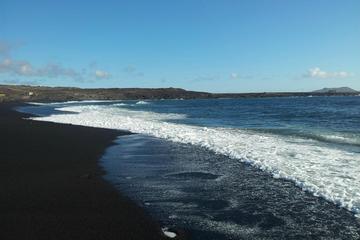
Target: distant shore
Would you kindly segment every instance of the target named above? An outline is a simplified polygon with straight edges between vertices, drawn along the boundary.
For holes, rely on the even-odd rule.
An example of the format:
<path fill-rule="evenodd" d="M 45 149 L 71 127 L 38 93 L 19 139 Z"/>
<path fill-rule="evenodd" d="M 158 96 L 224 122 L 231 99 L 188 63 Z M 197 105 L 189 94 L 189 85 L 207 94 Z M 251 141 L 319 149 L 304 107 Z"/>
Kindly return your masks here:
<path fill-rule="evenodd" d="M 11 102 L 18 101 L 22 102 L 26 101 L 43 102 L 52 102 L 90 100 L 125 100 L 148 99 L 214 99 L 223 98 L 261 98 L 284 97 L 301 97 L 324 96 L 359 96 L 360 92 L 354 90 L 349 88 L 325 88 L 321 90 L 310 92 L 270 92 L 248 93 L 215 93 L 192 91 L 179 88 L 97 88 L 89 89 L 65 87 L 24 86 L 18 85 L 0 85 L 0 102 Z"/>
<path fill-rule="evenodd" d="M 118 135 L 125 134 L 124 132 L 27 120 L 22 119 L 29 116 L 12 110 L 18 105 L 1 103 L 0 108 L 0 167 L 0 239 L 65 239 L 154 239 L 158 240 L 164 238 L 159 225 L 148 216 L 145 212 L 126 197 L 121 195 L 108 183 L 103 180 L 102 176 L 104 172 L 98 165 L 98 160 L 106 149 Z"/>

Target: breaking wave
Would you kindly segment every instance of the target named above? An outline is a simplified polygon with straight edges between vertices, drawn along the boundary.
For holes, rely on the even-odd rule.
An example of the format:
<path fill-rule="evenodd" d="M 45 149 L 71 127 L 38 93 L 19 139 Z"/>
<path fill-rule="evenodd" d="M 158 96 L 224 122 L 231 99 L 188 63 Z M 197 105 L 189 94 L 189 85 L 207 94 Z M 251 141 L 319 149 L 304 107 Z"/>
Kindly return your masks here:
<path fill-rule="evenodd" d="M 149 104 L 149 102 L 143 101 L 140 101 L 136 102 L 136 104 Z"/>
<path fill-rule="evenodd" d="M 276 178 L 291 180 L 299 187 L 349 210 L 360 216 L 360 153 L 347 151 L 343 149 L 328 147 L 315 139 L 289 135 L 277 135 L 265 132 L 261 133 L 257 132 L 232 128 L 204 127 L 171 123 L 166 120 L 186 118 L 184 114 L 164 114 L 141 111 L 133 111 L 113 106 L 103 106 L 89 105 L 87 106 L 70 106 L 57 109 L 71 113 L 52 115 L 45 117 L 34 117 L 33 120 L 46 121 L 112 129 L 127 130 L 132 132 L 145 134 L 169 140 L 175 142 L 197 145 L 227 156 L 233 159 L 248 163 L 262 170 L 270 173 Z"/>

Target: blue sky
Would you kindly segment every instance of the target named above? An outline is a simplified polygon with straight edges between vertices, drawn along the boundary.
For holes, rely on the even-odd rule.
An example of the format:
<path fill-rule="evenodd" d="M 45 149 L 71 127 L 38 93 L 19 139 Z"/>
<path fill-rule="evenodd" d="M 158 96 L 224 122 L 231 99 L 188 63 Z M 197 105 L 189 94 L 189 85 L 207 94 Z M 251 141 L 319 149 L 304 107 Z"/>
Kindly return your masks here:
<path fill-rule="evenodd" d="M 348 86 L 360 90 L 360 0 L 354 0 L 212 0 L 114 1 L 78 1 L 68 0 L 56 1 L 34 0 L 30 1 L 10 0 L 0 0 L 0 83 L 45 85 L 53 86 L 102 87 L 178 87 L 194 90 L 218 92 L 306 91 L 326 87 Z"/>

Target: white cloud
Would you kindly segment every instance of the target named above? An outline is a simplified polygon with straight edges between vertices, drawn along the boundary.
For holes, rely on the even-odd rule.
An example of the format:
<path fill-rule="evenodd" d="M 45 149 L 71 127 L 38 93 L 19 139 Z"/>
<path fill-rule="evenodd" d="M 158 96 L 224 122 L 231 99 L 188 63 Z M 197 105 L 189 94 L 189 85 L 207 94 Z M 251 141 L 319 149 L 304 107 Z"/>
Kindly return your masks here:
<path fill-rule="evenodd" d="M 17 70 L 20 75 L 30 75 L 34 74 L 34 71 L 31 65 L 26 63 L 25 64 L 21 64 Z"/>
<path fill-rule="evenodd" d="M 96 78 L 101 79 L 105 79 L 110 78 L 111 75 L 107 72 L 102 70 L 96 70 L 95 73 Z"/>
<path fill-rule="evenodd" d="M 318 67 L 316 67 L 308 70 L 308 72 L 304 75 L 305 77 L 316 78 L 324 79 L 337 78 L 344 78 L 351 77 L 353 74 L 344 71 L 334 72 L 329 72 L 322 70 Z"/>
<path fill-rule="evenodd" d="M 14 60 L 10 58 L 6 58 L 0 61 L 0 73 L 10 74 L 14 76 L 31 77 L 59 78 L 60 77 L 73 79 L 77 81 L 82 81 L 88 78 L 90 79 L 95 77 L 97 79 L 107 79 L 111 77 L 111 73 L 101 70 L 96 70 L 93 75 L 90 76 L 86 73 L 89 72 L 85 69 L 81 72 L 78 71 L 72 68 L 63 67 L 62 65 L 58 64 L 49 63 L 45 65 L 37 67 L 33 66 L 30 62 L 21 60 Z"/>
<path fill-rule="evenodd" d="M 91 64 L 88 68 L 84 68 L 81 70 L 77 70 L 73 68 L 69 67 L 65 67 L 60 64 L 56 63 L 48 63 L 44 65 L 34 66 L 31 62 L 24 60 L 20 60 L 12 58 L 10 54 L 12 50 L 17 45 L 10 44 L 0 39 L 0 73 L 7 74 L 13 78 L 20 77 L 33 78 L 31 79 L 44 77 L 45 78 L 67 78 L 72 79 L 76 81 L 90 81 L 94 79 L 106 79 L 111 77 L 110 73 L 100 70 L 96 70 L 94 75 L 94 71 L 96 68 L 96 63 Z"/>
<path fill-rule="evenodd" d="M 239 74 L 235 73 L 231 73 L 230 76 L 231 79 L 238 79 L 239 78 Z"/>
<path fill-rule="evenodd" d="M 35 77 L 47 77 L 49 78 L 66 77 L 72 78 L 77 80 L 82 79 L 82 75 L 75 70 L 70 68 L 66 68 L 58 64 L 49 64 L 37 68 L 33 66 L 30 62 L 21 60 L 20 61 L 9 58 L 4 58 L 0 63 L 0 73 L 6 73 L 20 76 Z"/>

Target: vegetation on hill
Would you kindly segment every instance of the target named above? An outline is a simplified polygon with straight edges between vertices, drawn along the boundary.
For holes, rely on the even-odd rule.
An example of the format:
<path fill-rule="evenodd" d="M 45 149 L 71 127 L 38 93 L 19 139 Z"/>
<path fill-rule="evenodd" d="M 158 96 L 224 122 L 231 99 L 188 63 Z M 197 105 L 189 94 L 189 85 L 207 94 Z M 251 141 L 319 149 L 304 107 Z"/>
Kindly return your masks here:
<path fill-rule="evenodd" d="M 194 99 L 217 98 L 238 98 L 261 97 L 279 97 L 302 96 L 321 96 L 328 95 L 332 96 L 343 95 L 357 95 L 360 93 L 356 91 L 328 91 L 306 92 L 279 92 L 247 93 L 213 93 L 190 91 L 178 88 L 110 88 L 86 89 L 66 87 L 52 87 L 8 85 L 0 85 L 0 102 L 17 101 L 29 101 L 48 102 L 61 101 L 84 100 L 118 100 L 141 99 Z"/>

